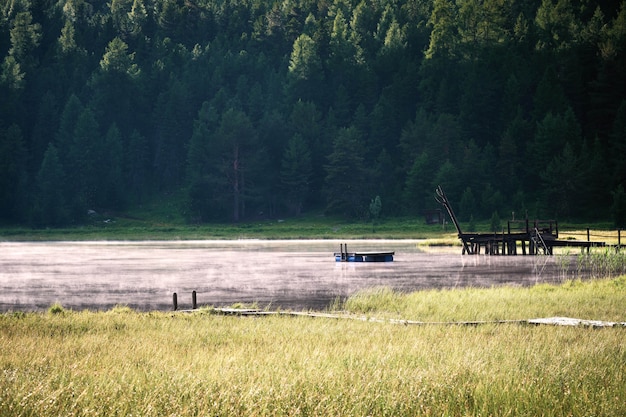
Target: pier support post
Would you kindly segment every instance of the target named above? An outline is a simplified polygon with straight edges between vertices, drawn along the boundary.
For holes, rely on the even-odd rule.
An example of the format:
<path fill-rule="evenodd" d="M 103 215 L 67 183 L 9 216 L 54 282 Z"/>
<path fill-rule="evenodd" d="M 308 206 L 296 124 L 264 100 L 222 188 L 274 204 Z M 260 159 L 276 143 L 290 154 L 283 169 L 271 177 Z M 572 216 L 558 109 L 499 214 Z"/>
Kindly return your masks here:
<path fill-rule="evenodd" d="M 176 311 L 178 307 L 177 298 L 177 293 L 173 293 L 173 310 Z"/>
<path fill-rule="evenodd" d="M 194 311 L 197 307 L 197 295 L 195 290 L 193 291 L 192 292 L 192 309 L 194 309 Z"/>

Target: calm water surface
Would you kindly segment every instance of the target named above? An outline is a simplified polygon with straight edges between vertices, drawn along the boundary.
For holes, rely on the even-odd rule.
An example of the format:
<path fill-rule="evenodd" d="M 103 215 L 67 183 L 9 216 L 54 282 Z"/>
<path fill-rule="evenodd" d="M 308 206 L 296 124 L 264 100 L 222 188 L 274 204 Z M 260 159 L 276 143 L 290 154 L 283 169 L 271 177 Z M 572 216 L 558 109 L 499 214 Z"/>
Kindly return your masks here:
<path fill-rule="evenodd" d="M 73 309 L 107 309 L 121 303 L 139 310 L 166 310 L 172 308 L 172 293 L 177 292 L 179 308 L 191 308 L 191 292 L 196 290 L 198 305 L 222 306 L 240 302 L 298 310 L 325 308 L 337 297 L 344 298 L 362 289 L 383 286 L 406 292 L 423 289 L 463 287 L 487 287 L 497 285 L 531 285 L 542 282 L 556 282 L 564 279 L 569 266 L 565 268 L 563 258 L 540 256 L 462 256 L 459 248 L 425 252 L 420 249 L 417 240 L 347 241 L 349 251 L 396 251 L 394 263 L 337 263 L 332 254 L 339 250 L 339 240 L 281 241 L 241 240 L 235 241 L 88 242 L 0 243 L 0 311 L 41 310 L 56 302 Z"/>

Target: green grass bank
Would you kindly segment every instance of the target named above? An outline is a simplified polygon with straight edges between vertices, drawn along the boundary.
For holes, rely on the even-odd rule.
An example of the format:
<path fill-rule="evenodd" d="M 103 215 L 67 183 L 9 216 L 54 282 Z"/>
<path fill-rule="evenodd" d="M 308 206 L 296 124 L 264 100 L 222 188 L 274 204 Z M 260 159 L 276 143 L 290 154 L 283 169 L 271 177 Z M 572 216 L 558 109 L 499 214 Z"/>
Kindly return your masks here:
<path fill-rule="evenodd" d="M 77 241 L 100 240 L 206 240 L 235 239 L 415 239 L 427 239 L 426 245 L 437 246 L 461 246 L 456 230 L 452 224 L 440 225 L 427 225 L 422 218 L 406 218 L 384 219 L 374 225 L 365 221 L 347 221 L 341 218 L 334 218 L 321 215 L 311 215 L 307 217 L 280 219 L 267 219 L 237 223 L 224 223 L 193 225 L 185 223 L 183 219 L 150 216 L 140 217 L 124 216 L 100 217 L 85 225 L 53 228 L 34 228 L 5 225 L 0 225 L 0 241 Z M 574 223 L 560 223 L 559 227 L 561 239 L 587 240 L 587 229 L 590 229 L 590 240 L 602 241 L 615 246 L 618 242 L 618 230 L 609 223 L 582 224 Z M 478 222 L 471 225 L 462 223 L 462 231 L 490 232 L 492 225 L 488 222 Z M 626 244 L 626 233 L 622 233 L 621 244 Z M 506 220 L 502 224 L 502 230 L 506 230 Z"/>
<path fill-rule="evenodd" d="M 7 313 L 0 316 L 0 416 L 10 416 L 440 416 L 626 416 L 626 328 L 555 327 L 514 324 L 404 326 L 395 324 L 321 318 L 274 316 L 255 318 L 218 315 L 208 307 L 192 313 L 136 312 L 122 306 L 106 312 L 73 312 L 56 305 L 46 313 Z M 612 321 L 626 321 L 626 277 L 588 281 L 569 281 L 557 286 L 431 291 L 401 294 L 385 289 L 368 290 L 330 307 L 361 315 L 400 318 L 432 322 L 565 316 Z"/>
<path fill-rule="evenodd" d="M 355 221 L 353 222 L 320 216 L 313 217 L 271 220 L 260 220 L 252 222 L 192 225 L 179 221 L 144 220 L 127 218 L 115 218 L 109 222 L 99 221 L 84 225 L 64 228 L 37 229 L 13 226 L 0 227 L 0 240 L 25 241 L 66 240 L 165 240 L 230 239 L 393 239 L 415 239 L 445 236 L 456 236 L 453 226 L 425 225 L 423 219 L 403 219 L 381 222 L 372 227 L 371 223 Z"/>

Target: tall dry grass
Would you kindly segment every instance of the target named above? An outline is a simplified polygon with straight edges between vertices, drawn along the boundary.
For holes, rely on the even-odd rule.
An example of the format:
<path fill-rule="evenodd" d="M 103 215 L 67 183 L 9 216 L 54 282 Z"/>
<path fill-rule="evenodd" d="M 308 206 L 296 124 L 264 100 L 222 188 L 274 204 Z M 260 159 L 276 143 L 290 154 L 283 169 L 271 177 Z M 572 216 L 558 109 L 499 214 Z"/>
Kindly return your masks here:
<path fill-rule="evenodd" d="M 253 318 L 214 315 L 210 308 L 194 313 L 138 313 L 122 307 L 108 312 L 71 312 L 57 306 L 48 313 L 11 313 L 0 315 L 0 416 L 319 416 L 609 416 L 626 415 L 626 329 L 606 329 L 547 327 L 513 324 L 490 324 L 478 326 L 438 325 L 411 326 L 344 320 L 277 316 Z M 502 318 L 530 316 L 563 315 L 625 321 L 626 278 L 589 282 L 575 282 L 561 286 L 542 286 L 534 290 L 518 288 L 458 291 L 436 291 L 403 295 L 384 290 L 357 295 L 342 306 L 355 313 L 375 315 L 405 315 L 424 321 Z"/>

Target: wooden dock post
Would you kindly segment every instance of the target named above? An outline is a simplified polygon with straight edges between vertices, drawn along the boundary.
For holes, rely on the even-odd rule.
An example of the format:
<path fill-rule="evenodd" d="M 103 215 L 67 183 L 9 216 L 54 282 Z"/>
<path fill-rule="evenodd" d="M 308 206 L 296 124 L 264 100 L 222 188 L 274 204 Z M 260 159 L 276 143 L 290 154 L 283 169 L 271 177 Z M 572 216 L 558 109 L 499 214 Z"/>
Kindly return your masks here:
<path fill-rule="evenodd" d="M 178 307 L 177 298 L 177 293 L 174 292 L 173 295 L 173 310 L 176 311 Z"/>
<path fill-rule="evenodd" d="M 343 262 L 347 261 L 347 244 L 345 244 L 345 250 L 344 248 L 344 244 L 340 243 L 340 261 Z"/>
<path fill-rule="evenodd" d="M 195 290 L 193 291 L 192 292 L 192 309 L 194 309 L 194 311 L 197 307 L 197 294 Z"/>
<path fill-rule="evenodd" d="M 463 245 L 463 249 L 469 254 L 475 254 L 474 252 L 470 251 L 470 247 L 464 237 L 457 219 L 447 198 L 441 186 L 436 187 L 436 195 L 435 200 L 446 208 L 447 211 L 456 228 L 458 235 L 461 240 Z"/>

